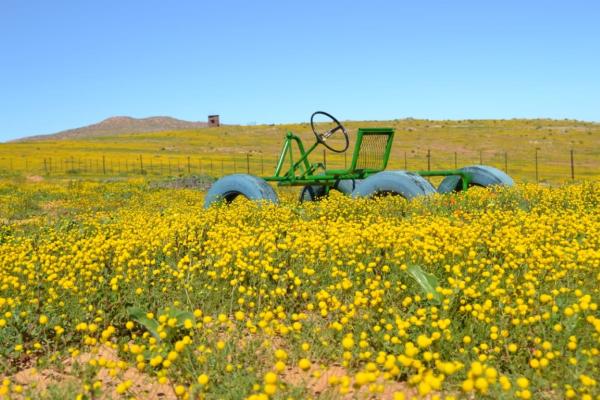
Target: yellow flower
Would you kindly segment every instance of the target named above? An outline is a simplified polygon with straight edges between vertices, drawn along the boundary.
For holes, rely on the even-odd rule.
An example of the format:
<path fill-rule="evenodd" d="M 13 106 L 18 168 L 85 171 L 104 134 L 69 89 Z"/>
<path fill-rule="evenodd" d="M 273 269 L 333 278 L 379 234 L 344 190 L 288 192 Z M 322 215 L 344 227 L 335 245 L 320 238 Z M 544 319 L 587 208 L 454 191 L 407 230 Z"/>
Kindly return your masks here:
<path fill-rule="evenodd" d="M 264 380 L 265 384 L 275 384 L 277 381 L 277 376 L 275 373 L 271 372 L 267 372 L 264 377 Z"/>
<path fill-rule="evenodd" d="M 205 386 L 208 384 L 209 380 L 209 376 L 205 374 L 202 374 L 198 376 L 197 380 L 198 384 L 203 385 L 201 386 Z"/>
<path fill-rule="evenodd" d="M 304 358 L 302 358 L 301 360 L 300 358 L 298 365 L 301 370 L 305 371 L 311 368 L 311 363 L 308 359 Z"/>
<path fill-rule="evenodd" d="M 463 391 L 465 392 L 469 392 L 473 391 L 474 387 L 474 381 L 470 379 L 466 379 L 468 380 L 463 381 L 462 386 L 461 386 Z"/>
<path fill-rule="evenodd" d="M 354 341 L 352 337 L 348 336 L 347 336 L 343 339 L 342 340 L 342 344 L 343 348 L 350 350 L 351 349 L 354 347 Z"/>
<path fill-rule="evenodd" d="M 178 396 L 183 396 L 185 394 L 186 390 L 186 388 L 185 387 L 181 385 L 177 385 L 175 388 L 175 394 Z"/>
<path fill-rule="evenodd" d="M 281 349 L 279 349 L 275 351 L 275 355 L 276 359 L 285 361 L 288 357 L 287 353 L 283 350 Z"/>
<path fill-rule="evenodd" d="M 518 379 L 517 377 L 516 383 L 518 387 L 524 389 L 528 387 L 529 385 L 529 381 L 527 378 L 523 377 L 519 377 Z"/>

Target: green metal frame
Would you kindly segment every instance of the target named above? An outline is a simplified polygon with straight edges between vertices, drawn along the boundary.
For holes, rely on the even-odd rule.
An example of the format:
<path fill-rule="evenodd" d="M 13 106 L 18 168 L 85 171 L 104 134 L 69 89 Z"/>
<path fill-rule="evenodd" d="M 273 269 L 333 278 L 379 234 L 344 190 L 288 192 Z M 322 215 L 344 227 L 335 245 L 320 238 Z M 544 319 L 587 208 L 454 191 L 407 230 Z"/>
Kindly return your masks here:
<path fill-rule="evenodd" d="M 316 142 L 306 150 L 300 137 L 288 131 L 285 136 L 282 150 L 275 169 L 274 175 L 262 178 L 267 181 L 276 182 L 282 186 L 322 185 L 329 188 L 341 180 L 354 179 L 362 179 L 386 169 L 390 157 L 394 134 L 394 128 L 359 128 L 349 168 L 345 169 L 326 169 L 324 163 L 310 163 L 308 157 L 318 146 L 320 142 Z M 366 135 L 388 135 L 380 168 L 366 168 L 358 169 L 357 165 L 363 140 Z M 434 176 L 461 176 L 462 180 L 463 190 L 467 189 L 471 180 L 470 174 L 460 170 L 439 170 L 435 171 L 415 171 L 415 173 L 425 177 Z M 299 160 L 294 160 L 294 142 L 300 156 Z M 290 168 L 283 173 L 285 162 L 289 161 Z"/>

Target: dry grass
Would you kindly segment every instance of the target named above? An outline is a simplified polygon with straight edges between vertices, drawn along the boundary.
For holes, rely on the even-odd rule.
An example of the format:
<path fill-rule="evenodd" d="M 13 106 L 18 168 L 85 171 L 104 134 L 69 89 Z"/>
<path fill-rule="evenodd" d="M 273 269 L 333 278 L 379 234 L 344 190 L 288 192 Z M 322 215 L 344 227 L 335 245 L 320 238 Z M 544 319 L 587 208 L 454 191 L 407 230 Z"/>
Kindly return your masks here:
<path fill-rule="evenodd" d="M 203 172 L 215 175 L 246 170 L 246 155 L 250 154 L 250 172 L 257 175 L 270 173 L 274 166 L 285 132 L 290 130 L 300 135 L 306 143 L 312 143 L 313 137 L 309 124 L 230 126 L 189 130 L 123 135 L 72 140 L 54 140 L 0 144 L 0 170 L 7 174 L 26 171 L 30 174 L 80 174 L 97 174 L 102 172 L 102 156 L 108 174 L 140 173 L 140 154 L 144 169 L 160 175 L 187 174 L 188 170 L 193 173 Z M 359 127 L 390 126 L 397 129 L 389 169 L 427 169 L 427 151 L 431 151 L 431 169 L 454 168 L 455 162 L 458 166 L 482 163 L 505 169 L 505 152 L 508 157 L 508 172 L 521 181 L 535 181 L 535 153 L 538 148 L 539 180 L 557 183 L 570 179 L 570 149 L 575 151 L 576 178 L 596 179 L 600 168 L 600 124 L 568 120 L 486 120 L 436 121 L 405 119 L 389 121 L 345 121 L 353 138 Z M 339 167 L 344 165 L 344 155 L 327 153 L 328 166 Z M 323 153 L 319 150 L 312 161 L 322 161 Z"/>

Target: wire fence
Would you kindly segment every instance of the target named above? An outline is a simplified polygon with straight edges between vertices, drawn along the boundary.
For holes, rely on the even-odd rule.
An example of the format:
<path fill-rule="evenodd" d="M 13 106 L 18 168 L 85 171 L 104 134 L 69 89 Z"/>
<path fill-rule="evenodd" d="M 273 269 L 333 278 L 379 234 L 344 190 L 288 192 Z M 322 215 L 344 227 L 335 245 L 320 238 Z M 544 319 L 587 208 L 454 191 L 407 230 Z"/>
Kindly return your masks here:
<path fill-rule="evenodd" d="M 0 157 L 0 175 L 31 174 L 46 176 L 134 176 L 138 175 L 161 176 L 206 175 L 217 178 L 224 175 L 234 173 L 245 173 L 262 176 L 273 175 L 278 156 L 252 153 L 229 155 L 223 157 L 190 155 L 179 155 L 170 157 L 162 155 L 144 154 L 132 156 L 103 155 L 84 157 Z M 515 152 L 466 151 L 462 152 L 451 152 L 433 149 L 413 149 L 393 152 L 387 169 L 420 170 L 424 171 L 454 169 L 464 166 L 477 164 L 493 166 L 504 171 L 519 181 L 534 182 L 563 182 L 567 181 L 596 179 L 600 178 L 600 154 L 590 150 L 582 151 L 571 149 L 547 154 L 539 149 L 531 151 Z M 350 167 L 351 154 L 341 154 L 323 151 L 313 153 L 309 158 L 310 162 L 321 162 L 328 168 L 340 169 Z"/>

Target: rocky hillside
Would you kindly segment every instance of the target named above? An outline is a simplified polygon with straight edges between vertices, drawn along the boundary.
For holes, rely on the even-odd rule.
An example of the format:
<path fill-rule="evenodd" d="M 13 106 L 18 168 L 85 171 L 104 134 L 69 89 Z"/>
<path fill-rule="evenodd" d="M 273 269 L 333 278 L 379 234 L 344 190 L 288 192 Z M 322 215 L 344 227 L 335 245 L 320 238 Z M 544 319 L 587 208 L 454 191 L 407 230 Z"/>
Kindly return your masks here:
<path fill-rule="evenodd" d="M 143 118 L 136 118 L 125 116 L 117 116 L 108 118 L 98 123 L 78 128 L 66 130 L 52 134 L 33 136 L 17 140 L 20 141 L 68 139 L 86 138 L 90 137 L 109 136 L 120 134 L 151 132 L 188 129 L 203 128 L 207 126 L 207 122 L 194 122 L 181 120 L 170 117 L 162 116 Z"/>

